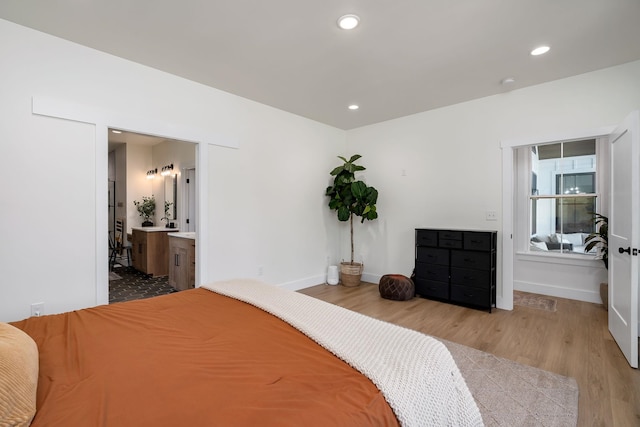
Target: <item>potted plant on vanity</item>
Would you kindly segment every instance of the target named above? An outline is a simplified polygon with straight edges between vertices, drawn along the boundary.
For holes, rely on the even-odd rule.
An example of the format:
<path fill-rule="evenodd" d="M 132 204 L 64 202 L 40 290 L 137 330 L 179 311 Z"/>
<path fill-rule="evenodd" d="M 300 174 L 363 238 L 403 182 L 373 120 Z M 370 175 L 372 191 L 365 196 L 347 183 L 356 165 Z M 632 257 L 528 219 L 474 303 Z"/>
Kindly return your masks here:
<path fill-rule="evenodd" d="M 155 214 L 155 199 L 153 195 L 149 197 L 143 195 L 142 202 L 135 200 L 133 202 L 136 207 L 139 214 L 143 219 L 142 227 L 148 227 L 154 225 L 151 219 Z"/>
<path fill-rule="evenodd" d="M 173 223 L 169 222 L 172 218 L 171 211 L 171 207 L 173 204 L 173 202 L 169 202 L 165 200 L 164 205 L 164 216 L 159 220 L 162 221 L 166 221 L 166 227 L 168 228 L 172 228 Z"/>
<path fill-rule="evenodd" d="M 351 256 L 350 262 L 341 262 L 341 281 L 344 286 L 359 286 L 364 264 L 354 262 L 353 216 L 361 217 L 361 224 L 366 220 L 375 220 L 378 216 L 376 207 L 378 192 L 374 187 L 368 186 L 362 181 L 356 181 L 355 172 L 365 170 L 365 167 L 355 164 L 356 160 L 360 159 L 361 155 L 355 154 L 348 161 L 345 157 L 338 156 L 344 163 L 331 171 L 330 175 L 334 177 L 333 185 L 328 187 L 325 194 L 330 198 L 328 206 L 332 210 L 337 211 L 338 221 L 350 221 L 350 234 Z"/>

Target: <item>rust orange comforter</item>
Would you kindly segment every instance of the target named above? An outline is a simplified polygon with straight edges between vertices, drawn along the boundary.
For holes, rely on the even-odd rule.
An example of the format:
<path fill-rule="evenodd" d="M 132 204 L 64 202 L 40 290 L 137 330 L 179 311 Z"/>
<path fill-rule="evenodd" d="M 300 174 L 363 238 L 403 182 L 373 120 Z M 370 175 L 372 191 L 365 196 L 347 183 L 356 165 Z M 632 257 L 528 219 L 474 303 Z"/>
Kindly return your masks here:
<path fill-rule="evenodd" d="M 34 427 L 115 426 L 120 427 L 169 426 L 398 426 L 396 418 L 379 390 L 364 376 L 282 320 L 248 304 L 202 289 L 194 289 L 160 297 L 23 320 L 12 324 L 28 333 L 37 343 L 40 354 L 40 370 Z"/>

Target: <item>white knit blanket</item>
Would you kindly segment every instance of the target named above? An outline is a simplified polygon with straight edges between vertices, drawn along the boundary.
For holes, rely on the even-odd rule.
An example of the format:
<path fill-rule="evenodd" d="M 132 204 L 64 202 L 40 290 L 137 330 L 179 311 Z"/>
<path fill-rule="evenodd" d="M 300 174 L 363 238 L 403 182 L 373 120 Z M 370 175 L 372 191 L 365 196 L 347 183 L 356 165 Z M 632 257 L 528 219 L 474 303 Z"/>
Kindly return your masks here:
<path fill-rule="evenodd" d="M 461 374 L 450 353 L 442 343 L 424 334 L 375 319 L 305 295 L 248 279 L 240 279 L 213 283 L 201 287 L 249 303 L 287 322 L 369 378 L 382 392 L 402 426 L 482 426 L 483 422 L 477 406 Z"/>

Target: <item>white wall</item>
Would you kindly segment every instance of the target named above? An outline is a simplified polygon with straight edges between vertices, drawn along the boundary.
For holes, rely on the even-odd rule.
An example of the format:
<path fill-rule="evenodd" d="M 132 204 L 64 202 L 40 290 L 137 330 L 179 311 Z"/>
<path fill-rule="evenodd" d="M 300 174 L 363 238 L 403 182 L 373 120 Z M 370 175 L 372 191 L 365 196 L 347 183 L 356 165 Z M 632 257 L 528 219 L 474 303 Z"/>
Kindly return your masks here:
<path fill-rule="evenodd" d="M 202 281 L 241 276 L 256 276 L 258 264 L 262 266 L 264 281 L 294 287 L 324 282 L 327 255 L 337 259 L 338 229 L 323 206 L 323 193 L 335 155 L 344 152 L 345 135 L 343 131 L 78 45 L 5 21 L 0 19 L 0 55 L 4 60 L 0 72 L 0 156 L 3 160 L 3 176 L 16 178 L 0 188 L 3 207 L 0 216 L 0 233 L 4 243 L 0 250 L 0 320 L 15 320 L 30 316 L 30 303 L 45 302 L 45 313 L 54 313 L 95 305 L 99 298 L 96 288 L 102 270 L 106 277 L 107 251 L 96 246 L 96 227 L 107 229 L 107 158 L 106 135 L 97 134 L 93 125 L 32 114 L 32 97 L 44 97 L 132 117 L 130 122 L 166 124 L 167 128 L 198 130 L 224 145 L 239 145 L 239 150 L 210 145 L 205 159 L 209 172 L 203 185 L 211 191 L 206 197 L 210 215 L 203 219 L 207 233 L 199 245 L 205 245 L 206 276 Z M 104 201 L 96 199 L 96 176 L 104 185 Z"/>
<path fill-rule="evenodd" d="M 340 257 L 337 221 L 327 207 L 324 192 L 329 183 L 329 172 L 333 168 L 334 156 L 344 152 L 344 131 L 310 133 L 309 123 L 302 120 L 289 123 L 286 134 L 282 132 L 281 113 L 276 110 L 260 110 L 256 104 L 255 114 L 261 118 L 246 128 L 256 137 L 245 139 L 241 150 L 231 150 L 220 147 L 210 147 L 208 160 L 214 176 L 211 180 L 208 196 L 210 223 L 218 225 L 211 228 L 207 237 L 212 242 L 210 259 L 213 279 L 230 278 L 241 272 L 248 276 L 255 276 L 259 267 L 263 267 L 264 279 L 271 283 L 279 283 L 291 288 L 314 285 L 325 282 L 327 259 L 333 263 Z M 226 230 L 224 224 L 238 224 L 238 230 Z"/>
<path fill-rule="evenodd" d="M 368 184 L 378 188 L 380 195 L 378 207 L 379 221 L 367 224 L 358 231 L 356 251 L 363 257 L 369 281 L 388 273 L 410 274 L 414 260 L 414 227 L 427 227 L 489 229 L 502 231 L 502 218 L 487 222 L 485 214 L 488 210 L 502 212 L 502 175 L 512 173 L 501 169 L 501 140 L 537 138 L 577 130 L 591 129 L 618 124 L 630 111 L 640 108 L 640 61 L 431 111 L 347 131 L 348 154 L 361 153 Z M 516 281 L 560 284 L 577 296 L 597 297 L 597 287 L 602 277 L 599 265 L 593 265 L 577 275 L 556 275 L 559 281 L 553 281 L 553 274 L 533 277 L 534 270 L 522 271 Z M 502 296 L 501 265 L 498 261 L 498 296 Z M 534 269 L 541 270 L 538 262 Z"/>
<path fill-rule="evenodd" d="M 125 144 L 126 156 L 126 225 L 127 233 L 131 233 L 132 227 L 140 227 L 144 220 L 138 212 L 134 202 L 143 202 L 143 197 L 150 197 L 153 195 L 156 199 L 156 213 L 158 205 L 158 199 L 154 193 L 153 180 L 147 179 L 146 172 L 155 167 L 152 158 L 152 147 L 144 145 Z M 156 221 L 152 216 L 151 221 Z"/>
<path fill-rule="evenodd" d="M 327 264 L 349 256 L 347 224 L 339 224 L 326 206 L 324 190 L 329 183 L 329 171 L 339 163 L 335 155 L 362 154 L 366 181 L 380 190 L 379 221 L 356 226 L 356 254 L 365 261 L 365 279 L 374 280 L 389 272 L 409 274 L 413 266 L 414 227 L 484 228 L 502 230 L 502 221 L 485 221 L 486 210 L 501 212 L 501 182 L 502 172 L 500 142 L 617 124 L 629 111 L 640 108 L 640 61 L 629 64 L 435 110 L 345 132 L 4 21 L 0 19 L 0 56 L 4 59 L 0 72 L 0 156 L 5 159 L 3 174 L 17 179 L 1 187 L 0 233 L 5 243 L 0 250 L 0 320 L 15 320 L 28 316 L 30 303 L 45 302 L 45 312 L 53 313 L 94 305 L 99 299 L 96 289 L 101 270 L 106 274 L 107 250 L 96 247 L 96 227 L 106 229 L 106 199 L 96 198 L 96 177 L 106 183 L 106 135 L 95 134 L 96 126 L 32 114 L 32 97 L 46 97 L 118 113 L 137 123 L 162 123 L 171 128 L 198 130 L 213 137 L 213 144 L 240 146 L 237 150 L 210 144 L 198 153 L 208 172 L 201 186 L 208 188 L 204 201 L 210 214 L 202 219 L 205 272 L 202 282 L 239 276 L 256 277 L 261 266 L 265 281 L 294 288 L 323 282 Z M 575 280 L 570 286 L 583 287 Z M 105 259 L 96 259 L 102 250 Z"/>

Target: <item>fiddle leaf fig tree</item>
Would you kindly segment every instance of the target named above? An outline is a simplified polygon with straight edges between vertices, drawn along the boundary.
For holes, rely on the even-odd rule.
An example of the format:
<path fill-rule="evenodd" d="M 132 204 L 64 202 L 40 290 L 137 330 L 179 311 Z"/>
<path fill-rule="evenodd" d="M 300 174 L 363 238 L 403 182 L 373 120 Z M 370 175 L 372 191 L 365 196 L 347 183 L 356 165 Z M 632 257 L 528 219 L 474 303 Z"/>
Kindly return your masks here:
<path fill-rule="evenodd" d="M 368 186 L 362 181 L 356 181 L 355 176 L 355 172 L 361 171 L 367 168 L 354 163 L 363 156 L 356 154 L 348 160 L 342 156 L 338 156 L 344 163 L 331 171 L 329 175 L 334 176 L 334 184 L 326 189 L 326 194 L 329 198 L 329 209 L 337 211 L 337 216 L 339 221 L 350 221 L 351 264 L 354 264 L 353 219 L 354 215 L 360 217 L 363 224 L 365 220 L 375 220 L 378 216 L 376 205 L 378 196 L 378 192 L 373 186 Z"/>

